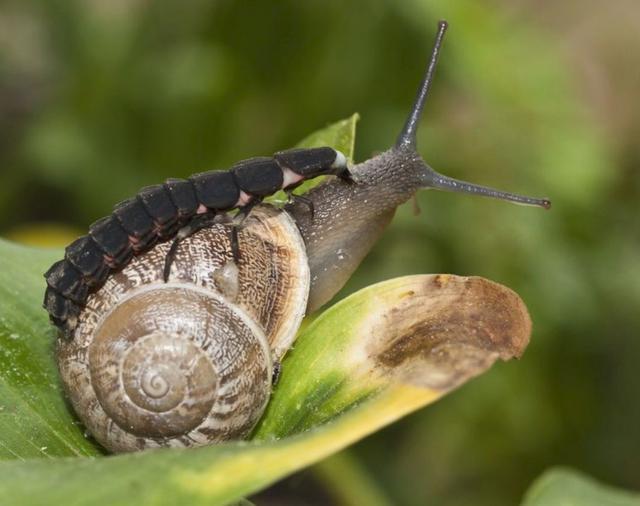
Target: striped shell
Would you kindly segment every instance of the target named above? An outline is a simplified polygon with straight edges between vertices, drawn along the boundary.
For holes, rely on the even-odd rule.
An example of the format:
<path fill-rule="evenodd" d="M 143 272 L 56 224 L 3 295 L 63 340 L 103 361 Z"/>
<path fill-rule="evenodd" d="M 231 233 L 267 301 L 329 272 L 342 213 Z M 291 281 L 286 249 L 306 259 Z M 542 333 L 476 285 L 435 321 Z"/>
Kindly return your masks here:
<path fill-rule="evenodd" d="M 113 452 L 138 450 L 146 448 L 198 446 L 246 436 L 261 416 L 271 393 L 273 361 L 280 360 L 293 341 L 306 308 L 309 283 L 309 272 L 303 241 L 294 223 L 287 214 L 265 205 L 254 210 L 239 233 L 240 258 L 236 265 L 232 254 L 229 225 L 216 225 L 198 232 L 181 243 L 167 283 L 161 278 L 169 243 L 164 243 L 133 259 L 125 269 L 111 276 L 103 287 L 90 297 L 80 316 L 72 339 L 59 338 L 57 349 L 58 364 L 68 397 L 82 421 L 100 444 Z"/>

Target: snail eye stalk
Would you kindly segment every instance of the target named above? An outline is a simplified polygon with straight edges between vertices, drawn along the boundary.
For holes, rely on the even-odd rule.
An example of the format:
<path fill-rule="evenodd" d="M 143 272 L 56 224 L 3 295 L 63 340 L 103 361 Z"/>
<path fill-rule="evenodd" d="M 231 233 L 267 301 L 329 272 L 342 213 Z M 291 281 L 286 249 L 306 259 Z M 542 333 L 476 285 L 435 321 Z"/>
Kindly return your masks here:
<path fill-rule="evenodd" d="M 551 205 L 551 201 L 545 198 L 536 198 L 513 193 L 506 192 L 489 187 L 474 184 L 448 177 L 437 172 L 424 163 L 422 178 L 423 182 L 423 188 L 429 188 L 452 192 L 478 195 L 511 202 L 522 205 L 540 207 L 546 209 L 550 209 Z"/>
<path fill-rule="evenodd" d="M 442 45 L 444 36 L 448 26 L 447 21 L 441 20 L 438 24 L 438 32 L 437 32 L 432 53 L 413 105 L 405 124 L 397 139 L 396 144 L 396 148 L 405 147 L 417 150 L 417 131 L 425 103 L 431 87 L 435 70 Z"/>
<path fill-rule="evenodd" d="M 543 198 L 536 198 L 503 191 L 451 178 L 437 172 L 428 165 L 422 161 L 420 177 L 423 188 L 430 188 L 453 192 L 479 195 L 512 202 L 519 204 L 540 207 L 548 210 L 551 206 L 550 200 Z M 397 139 L 394 149 L 401 150 L 408 150 L 417 154 L 417 131 L 424 107 L 431 88 L 436 67 L 442 46 L 445 33 L 448 27 L 447 22 L 443 20 L 438 23 L 438 29 L 435 39 L 434 46 L 425 73 L 418 89 L 417 95 L 404 126 Z"/>

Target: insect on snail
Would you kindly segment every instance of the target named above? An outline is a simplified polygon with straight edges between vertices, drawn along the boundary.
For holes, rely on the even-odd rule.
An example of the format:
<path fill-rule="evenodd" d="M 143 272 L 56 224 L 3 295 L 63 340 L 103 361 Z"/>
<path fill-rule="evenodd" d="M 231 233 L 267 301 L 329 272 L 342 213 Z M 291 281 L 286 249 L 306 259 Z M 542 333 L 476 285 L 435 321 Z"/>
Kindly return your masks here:
<path fill-rule="evenodd" d="M 432 170 L 417 153 L 416 131 L 431 84 L 447 23 L 440 21 L 432 54 L 411 111 L 393 148 L 348 169 L 344 155 L 328 147 L 285 151 L 268 158 L 254 158 L 237 163 L 230 171 L 204 173 L 142 190 L 137 196 L 116 206 L 112 215 L 91 225 L 89 234 L 70 244 L 63 259 L 46 272 L 47 286 L 44 305 L 61 334 L 58 343 L 58 361 L 65 389 L 76 411 L 95 438 L 110 451 L 123 451 L 166 446 L 196 446 L 245 436 L 261 416 L 270 395 L 274 371 L 292 343 L 303 315 L 322 306 L 342 287 L 392 219 L 395 209 L 424 187 L 482 195 L 549 209 L 550 201 L 512 194 L 452 179 Z M 295 197 L 281 209 L 261 204 L 263 198 L 281 189 L 289 191 L 306 179 L 321 175 L 335 175 L 301 197 Z M 227 212 L 238 208 L 234 217 Z"/>

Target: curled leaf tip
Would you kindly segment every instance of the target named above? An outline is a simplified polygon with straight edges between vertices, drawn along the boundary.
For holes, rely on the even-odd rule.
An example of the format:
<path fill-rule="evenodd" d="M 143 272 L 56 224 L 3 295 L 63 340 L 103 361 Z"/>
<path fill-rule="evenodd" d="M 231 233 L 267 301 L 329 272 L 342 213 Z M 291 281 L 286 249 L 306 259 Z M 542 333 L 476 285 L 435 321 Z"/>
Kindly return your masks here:
<path fill-rule="evenodd" d="M 367 321 L 369 329 L 362 334 L 370 336 L 368 350 L 370 358 L 384 373 L 407 383 L 448 391 L 484 371 L 498 359 L 507 360 L 521 355 L 528 344 L 531 328 L 531 321 L 525 305 L 517 294 L 506 287 L 479 277 L 463 277 L 441 274 L 437 275 L 411 276 L 402 279 L 402 285 L 394 297 L 385 296 L 380 298 L 375 317 Z"/>

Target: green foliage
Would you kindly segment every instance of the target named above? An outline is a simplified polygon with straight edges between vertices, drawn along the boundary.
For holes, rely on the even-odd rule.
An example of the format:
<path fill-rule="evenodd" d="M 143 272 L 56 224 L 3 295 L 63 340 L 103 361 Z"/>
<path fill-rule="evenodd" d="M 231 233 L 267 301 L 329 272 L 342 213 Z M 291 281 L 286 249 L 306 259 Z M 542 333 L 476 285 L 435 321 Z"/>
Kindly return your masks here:
<path fill-rule="evenodd" d="M 522 506 L 640 506 L 640 494 L 625 491 L 604 485 L 585 475 L 570 469 L 557 468 L 545 472 L 541 477 L 536 480 L 527 493 Z"/>
<path fill-rule="evenodd" d="M 44 284 L 42 273 L 62 254 L 57 250 L 39 250 L 23 247 L 1 240 L 0 241 L 0 458 L 21 460 L 38 457 L 87 456 L 100 454 L 98 450 L 84 437 L 63 398 L 53 357 L 53 348 L 55 333 L 42 307 Z"/>

